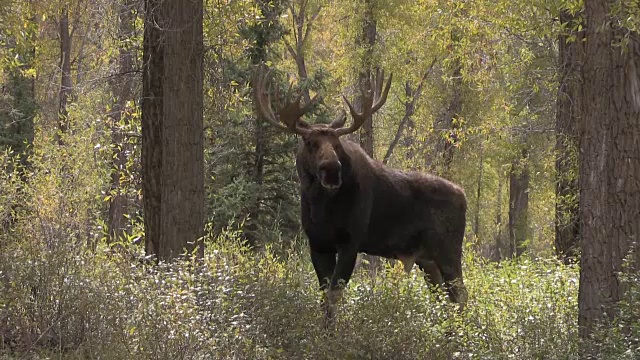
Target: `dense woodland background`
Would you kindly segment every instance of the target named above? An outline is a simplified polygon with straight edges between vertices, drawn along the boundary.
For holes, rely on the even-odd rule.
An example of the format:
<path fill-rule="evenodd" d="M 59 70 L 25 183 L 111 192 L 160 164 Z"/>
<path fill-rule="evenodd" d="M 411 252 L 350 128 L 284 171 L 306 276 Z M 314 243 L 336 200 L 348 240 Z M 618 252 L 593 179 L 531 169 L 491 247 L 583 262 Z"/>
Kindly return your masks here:
<path fill-rule="evenodd" d="M 0 357 L 115 358 L 317 358 L 552 359 L 596 358 L 635 359 L 640 357 L 640 277 L 632 250 L 640 235 L 640 4 L 637 0 L 523 1 L 240 0 L 236 1 L 122 0 L 0 0 Z M 328 123 L 343 105 L 340 94 L 358 100 L 360 83 L 379 68 L 394 75 L 388 103 L 353 137 L 373 157 L 392 167 L 432 172 L 462 185 L 468 198 L 464 277 L 471 297 L 463 314 L 428 290 L 416 267 L 408 278 L 394 263 L 364 256 L 347 292 L 334 333 L 321 329 L 320 296 L 299 221 L 299 192 L 294 158 L 298 140 L 255 116 L 250 81 L 257 65 L 264 62 L 273 70 L 283 89 L 292 81 L 307 99 L 318 93 L 324 98 L 307 121 Z M 195 256 L 175 260 L 184 248 Z"/>

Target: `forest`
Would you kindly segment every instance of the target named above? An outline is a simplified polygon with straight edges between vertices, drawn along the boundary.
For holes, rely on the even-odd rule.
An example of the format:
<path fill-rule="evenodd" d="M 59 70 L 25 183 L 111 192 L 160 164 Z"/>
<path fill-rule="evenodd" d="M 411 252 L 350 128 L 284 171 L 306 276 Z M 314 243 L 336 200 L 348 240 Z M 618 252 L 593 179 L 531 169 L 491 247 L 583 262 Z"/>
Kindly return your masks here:
<path fill-rule="evenodd" d="M 640 359 L 640 98 L 640 1 L 625 0 L 0 0 L 0 359 Z M 418 233 L 424 247 L 412 248 Z"/>

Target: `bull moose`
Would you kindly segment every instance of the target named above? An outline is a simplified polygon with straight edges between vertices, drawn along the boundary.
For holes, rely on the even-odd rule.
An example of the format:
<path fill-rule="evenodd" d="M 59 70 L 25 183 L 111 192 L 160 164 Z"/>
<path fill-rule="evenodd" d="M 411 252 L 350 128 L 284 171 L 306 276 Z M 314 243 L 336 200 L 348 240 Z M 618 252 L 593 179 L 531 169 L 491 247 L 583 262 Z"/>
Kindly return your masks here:
<path fill-rule="evenodd" d="M 361 147 L 343 136 L 357 131 L 369 117 L 385 104 L 391 84 L 392 74 L 383 89 L 384 74 L 379 72 L 369 80 L 368 88 L 363 91 L 361 113 L 342 95 L 353 119 L 350 127 L 345 127 L 346 114 L 343 109 L 330 124 L 310 124 L 301 119 L 319 100 L 317 95 L 305 104 L 299 91 L 292 97 L 291 87 L 282 99 L 274 85 L 275 111 L 271 104 L 271 83 L 268 92 L 269 73 L 262 65 L 255 74 L 253 79 L 254 101 L 257 114 L 279 128 L 300 136 L 302 140 L 296 154 L 296 167 L 300 182 L 301 200 L 301 221 L 309 242 L 311 258 L 321 289 L 326 291 L 324 305 L 326 318 L 333 318 L 336 303 L 341 297 L 343 287 L 349 282 L 359 252 L 392 259 L 399 259 L 408 273 L 415 263 L 423 270 L 429 282 L 444 286 L 451 301 L 462 304 L 466 301 L 466 291 L 463 283 L 461 261 L 467 203 L 464 191 L 461 187 L 441 177 L 418 172 L 393 169 L 369 157 Z"/>

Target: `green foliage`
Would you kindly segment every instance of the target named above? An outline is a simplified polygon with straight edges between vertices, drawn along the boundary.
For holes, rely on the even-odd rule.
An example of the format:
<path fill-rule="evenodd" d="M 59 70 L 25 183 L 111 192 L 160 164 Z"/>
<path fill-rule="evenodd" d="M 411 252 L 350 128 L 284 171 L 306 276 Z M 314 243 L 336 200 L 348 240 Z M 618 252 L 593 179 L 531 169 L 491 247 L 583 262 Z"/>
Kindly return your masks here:
<path fill-rule="evenodd" d="M 0 245 L 2 242 L 2 237 L 9 233 L 19 212 L 24 199 L 24 193 L 23 180 L 21 177 L 23 173 L 24 167 L 20 160 L 20 155 L 8 150 L 3 150 L 0 154 L 0 184 L 2 184 L 2 188 L 0 188 L 0 235 Z"/>
<path fill-rule="evenodd" d="M 640 4 L 638 1 L 630 0 L 618 0 L 613 2 L 611 9 L 611 15 L 616 26 L 624 30 L 621 38 L 616 40 L 620 41 L 625 46 L 627 45 L 630 37 L 634 36 L 633 33 L 637 34 L 640 30 Z"/>
<path fill-rule="evenodd" d="M 207 147 L 208 199 L 209 216 L 218 232 L 231 223 L 239 224 L 245 221 L 252 226 L 245 229 L 255 239 L 259 239 L 261 244 L 276 241 L 282 231 L 288 239 L 298 233 L 297 177 L 294 166 L 294 157 L 297 138 L 278 131 L 269 124 L 256 120 L 252 113 L 250 98 L 249 77 L 251 73 L 251 65 L 245 61 L 244 68 L 230 67 L 222 74 L 228 81 L 226 92 L 218 95 L 228 100 L 222 112 L 212 114 L 207 135 L 209 143 Z"/>
<path fill-rule="evenodd" d="M 280 40 L 284 34 L 285 29 L 279 21 L 279 18 L 285 10 L 286 1 L 280 0 L 255 0 L 255 5 L 258 9 L 260 16 L 256 21 L 248 24 L 240 29 L 239 34 L 248 41 L 249 45 L 248 49 L 248 55 L 251 63 L 255 65 L 268 59 L 268 52 L 272 44 Z"/>
<path fill-rule="evenodd" d="M 33 122 L 37 106 L 36 105 L 34 91 L 35 83 L 33 67 L 35 51 L 35 37 L 36 27 L 33 22 L 22 20 L 26 17 L 31 17 L 29 5 L 8 3 L 0 8 L 0 21 L 9 26 L 3 26 L 0 30 L 0 89 L 0 148 L 11 148 L 19 152 L 24 152 L 33 139 L 34 133 Z"/>
<path fill-rule="evenodd" d="M 152 266 L 139 262 L 140 247 L 123 245 L 133 257 L 111 254 L 100 244 L 94 251 L 77 244 L 83 241 L 81 234 L 72 233 L 52 244 L 47 242 L 47 232 L 35 234 L 27 241 L 15 241 L 4 245 L 0 258 L 0 331 L 3 340 L 0 355 L 26 354 L 83 358 L 99 354 L 104 359 L 203 357 L 218 358 L 287 359 L 308 358 L 501 359 L 516 358 L 577 359 L 577 269 L 552 262 L 532 260 L 486 264 L 469 255 L 465 265 L 466 283 L 471 295 L 466 309 L 461 313 L 444 299 L 444 293 L 430 291 L 417 268 L 408 276 L 398 267 L 387 267 L 376 279 L 358 272 L 344 295 L 333 333 L 322 329 L 319 291 L 304 246 L 292 246 L 284 255 L 276 256 L 268 247 L 258 255 L 241 244 L 238 232 L 225 231 L 215 240 L 208 235 L 206 256 L 202 262 L 187 260 L 169 265 Z"/>
<path fill-rule="evenodd" d="M 36 107 L 31 89 L 32 84 L 30 79 L 23 76 L 14 70 L 8 74 L 9 80 L 5 83 L 10 93 L 4 95 L 0 102 L 0 147 L 6 148 L 9 147 L 18 151 L 24 151 L 26 147 L 33 139 L 33 118 Z"/>

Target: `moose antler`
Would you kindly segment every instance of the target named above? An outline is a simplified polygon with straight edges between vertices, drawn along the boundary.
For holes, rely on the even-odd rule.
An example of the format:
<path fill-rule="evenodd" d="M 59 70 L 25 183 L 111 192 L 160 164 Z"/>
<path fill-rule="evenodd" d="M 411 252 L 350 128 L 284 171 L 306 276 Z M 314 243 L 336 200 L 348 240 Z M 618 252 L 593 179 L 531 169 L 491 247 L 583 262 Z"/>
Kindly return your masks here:
<path fill-rule="evenodd" d="M 307 134 L 310 130 L 310 125 L 300 118 L 309 111 L 319 101 L 317 93 L 309 102 L 301 105 L 302 93 L 298 90 L 294 91 L 297 93 L 292 101 L 290 101 L 292 91 L 292 83 L 289 88 L 282 101 L 279 96 L 278 85 L 275 86 L 276 111 L 275 114 L 271 106 L 271 84 L 269 81 L 269 90 L 266 89 L 266 83 L 271 71 L 265 72 L 265 66 L 261 64 L 254 76 L 254 101 L 257 113 L 262 117 L 281 129 L 286 130 L 301 135 Z"/>
<path fill-rule="evenodd" d="M 353 106 L 343 94 L 343 98 L 349 108 L 353 121 L 350 127 L 336 129 L 337 136 L 345 135 L 356 131 L 364 124 L 365 120 L 382 107 L 386 101 L 391 84 L 392 79 L 392 75 L 391 73 L 383 91 L 384 77 L 384 72 L 379 69 L 376 72 L 375 77 L 372 75 L 369 81 L 370 89 L 363 89 L 362 112 L 357 112 Z"/>

